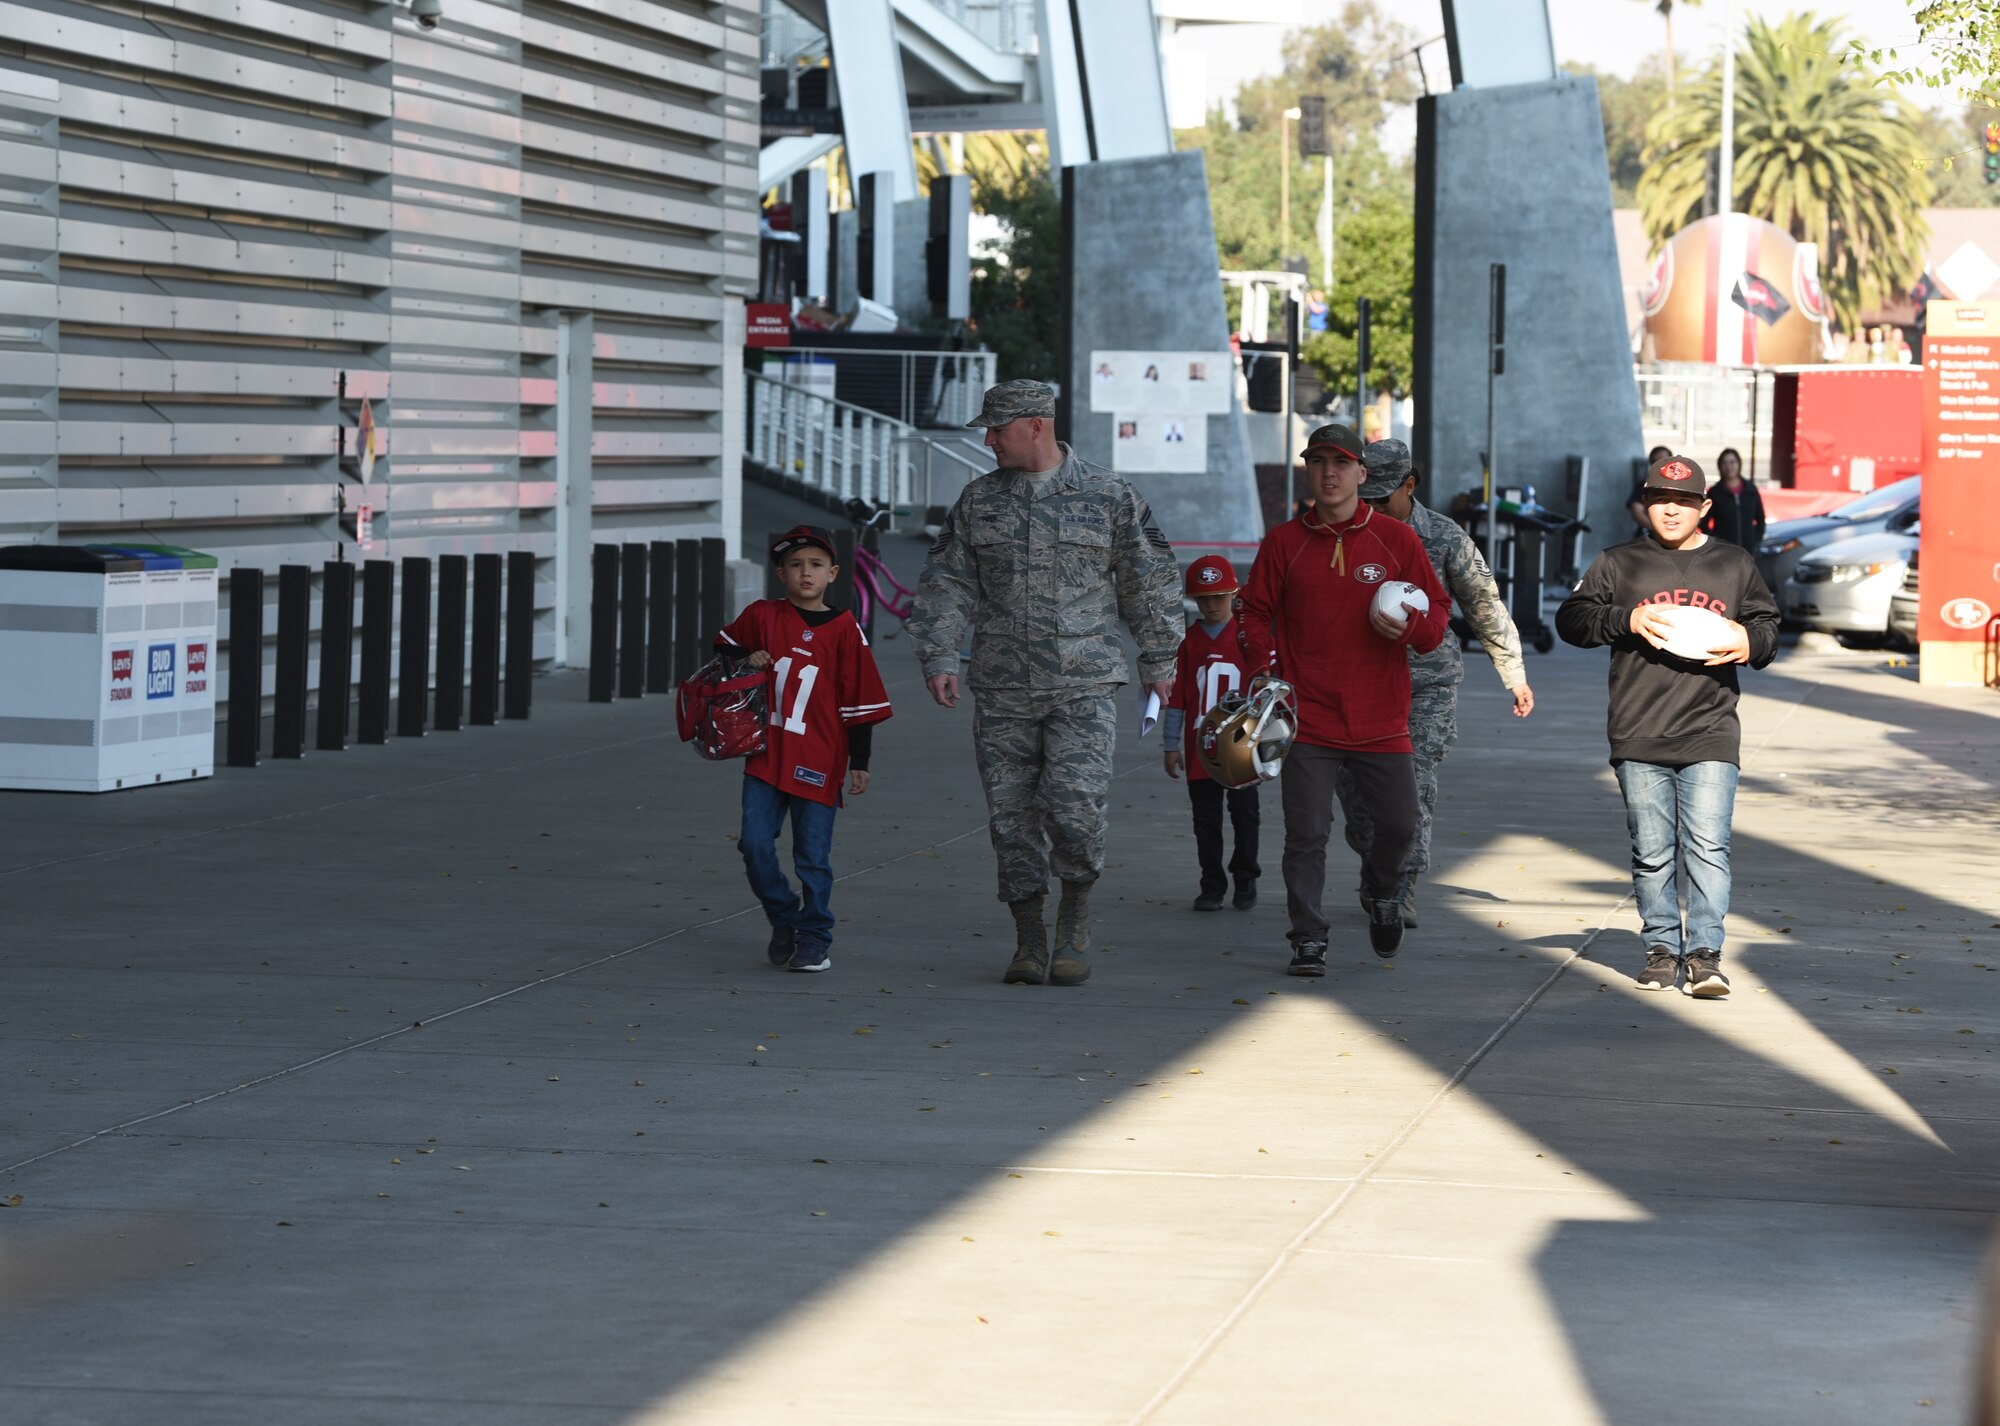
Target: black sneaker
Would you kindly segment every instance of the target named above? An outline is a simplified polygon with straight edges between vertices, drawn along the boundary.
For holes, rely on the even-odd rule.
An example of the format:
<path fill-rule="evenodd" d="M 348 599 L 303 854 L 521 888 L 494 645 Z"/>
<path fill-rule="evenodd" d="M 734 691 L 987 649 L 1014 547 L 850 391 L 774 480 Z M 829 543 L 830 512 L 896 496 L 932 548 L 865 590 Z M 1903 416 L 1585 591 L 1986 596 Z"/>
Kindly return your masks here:
<path fill-rule="evenodd" d="M 1674 989 L 1677 983 L 1681 966 L 1679 956 L 1663 947 L 1648 948 L 1646 964 L 1634 983 L 1641 989 L 1658 991 Z"/>
<path fill-rule="evenodd" d="M 1252 909 L 1257 901 L 1256 877 L 1237 876 L 1234 896 L 1232 902 L 1233 908 L 1240 911 Z"/>
<path fill-rule="evenodd" d="M 820 972 L 831 968 L 830 949 L 826 943 L 810 938 L 796 938 L 794 948 L 786 966 L 788 970 L 799 972 Z"/>
<path fill-rule="evenodd" d="M 1224 888 L 1210 888 L 1205 886 L 1192 903 L 1192 909 L 1199 912 L 1217 912 L 1223 907 Z"/>
<path fill-rule="evenodd" d="M 1370 941 L 1375 954 L 1382 959 L 1392 959 L 1398 952 L 1403 936 L 1404 924 L 1399 903 L 1393 899 L 1372 900 L 1370 907 Z"/>
<path fill-rule="evenodd" d="M 1704 949 L 1698 949 L 1689 953 L 1686 962 L 1687 994 L 1697 998 L 1723 998 L 1730 994 L 1730 983 L 1719 967 L 1719 953 Z"/>
<path fill-rule="evenodd" d="M 777 968 L 785 968 L 793 955 L 795 934 L 791 926 L 773 928 L 767 948 L 767 953 L 770 964 Z"/>
<path fill-rule="evenodd" d="M 1302 940 L 1293 942 L 1293 954 L 1287 969 L 1287 974 L 1302 977 L 1323 977 L 1326 970 L 1327 943 L 1323 940 Z"/>

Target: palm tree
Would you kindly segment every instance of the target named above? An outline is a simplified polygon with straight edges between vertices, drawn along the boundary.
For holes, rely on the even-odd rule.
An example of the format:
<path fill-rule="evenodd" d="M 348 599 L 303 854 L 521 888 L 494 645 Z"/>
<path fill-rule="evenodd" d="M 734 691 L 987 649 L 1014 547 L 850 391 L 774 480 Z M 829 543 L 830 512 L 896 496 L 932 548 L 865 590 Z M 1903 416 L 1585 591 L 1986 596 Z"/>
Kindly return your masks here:
<path fill-rule="evenodd" d="M 1672 15 L 1676 4 L 1676 0 L 1648 0 L 1662 17 L 1665 30 L 1665 50 L 1668 103 L 1672 105 L 1676 81 L 1672 28 Z M 1696 5 L 1700 0 L 1678 0 L 1682 5 Z"/>
<path fill-rule="evenodd" d="M 1928 229 L 1920 213 L 1932 194 L 1920 137 L 1899 113 L 1897 99 L 1862 68 L 1841 59 L 1848 48 L 1834 24 L 1805 12 L 1770 25 L 1753 18 L 1737 61 L 1731 208 L 1764 218 L 1801 241 L 1819 244 L 1823 286 L 1837 324 L 1852 329 L 1862 314 L 1908 286 L 1922 270 Z M 1648 239 L 1657 247 L 1704 212 L 1720 138 L 1721 75 L 1713 64 L 1690 90 L 1690 102 L 1661 110 L 1647 125 L 1646 166 L 1636 190 Z"/>

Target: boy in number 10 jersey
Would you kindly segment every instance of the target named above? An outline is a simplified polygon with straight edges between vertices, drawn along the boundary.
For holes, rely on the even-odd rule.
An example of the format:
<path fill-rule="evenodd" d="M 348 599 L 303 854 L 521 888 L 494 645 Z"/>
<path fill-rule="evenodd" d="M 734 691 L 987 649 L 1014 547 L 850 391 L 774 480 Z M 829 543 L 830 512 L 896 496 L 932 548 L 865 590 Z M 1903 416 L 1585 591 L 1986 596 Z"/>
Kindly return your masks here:
<path fill-rule="evenodd" d="M 1196 736 L 1203 718 L 1225 694 L 1245 692 L 1244 662 L 1236 604 L 1240 581 L 1228 559 L 1214 554 L 1194 561 L 1187 571 L 1184 589 L 1197 605 L 1197 620 L 1186 632 L 1177 656 L 1174 690 L 1163 720 L 1165 770 L 1170 777 L 1187 776 L 1201 877 L 1200 890 L 1191 907 L 1198 911 L 1219 911 L 1232 874 L 1236 883 L 1232 905 L 1241 911 L 1254 907 L 1257 894 L 1260 811 L 1258 785 L 1226 790 L 1210 778 L 1196 755 Z M 1225 801 L 1235 836 L 1235 848 L 1225 874 L 1222 830 Z"/>
<path fill-rule="evenodd" d="M 747 655 L 752 666 L 771 669 L 769 728 L 764 749 L 746 761 L 739 844 L 751 887 L 763 905 L 773 930 L 767 951 L 772 966 L 810 973 L 829 969 L 834 918 L 830 910 L 832 832 L 843 789 L 860 796 L 868 786 L 872 727 L 893 714 L 866 637 L 850 612 L 829 608 L 824 595 L 839 573 L 831 534 L 803 524 L 774 539 L 770 553 L 786 598 L 755 601 L 717 635 L 718 651 Z M 793 863 L 801 886 L 796 895 L 777 860 L 776 839 L 788 816 L 792 824 Z"/>

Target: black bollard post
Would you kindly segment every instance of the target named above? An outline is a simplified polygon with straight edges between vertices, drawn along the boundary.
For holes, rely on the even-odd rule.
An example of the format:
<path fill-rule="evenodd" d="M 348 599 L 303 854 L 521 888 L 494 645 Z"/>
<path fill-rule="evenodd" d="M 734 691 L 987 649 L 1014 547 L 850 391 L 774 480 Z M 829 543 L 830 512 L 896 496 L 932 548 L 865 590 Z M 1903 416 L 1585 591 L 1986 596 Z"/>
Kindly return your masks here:
<path fill-rule="evenodd" d="M 687 539 L 676 541 L 675 608 L 675 665 L 680 678 L 687 678 L 707 660 L 702 644 L 705 638 L 712 638 L 716 630 L 701 627 L 700 546 L 697 540 Z"/>
<path fill-rule="evenodd" d="M 363 603 L 358 742 L 368 745 L 385 745 L 389 728 L 395 565 L 388 560 L 369 560 L 363 565 Z"/>
<path fill-rule="evenodd" d="M 397 736 L 402 737 L 421 737 L 426 734 L 431 618 L 431 561 L 425 557 L 406 557 L 402 562 L 402 609 L 397 708 Z"/>
<path fill-rule="evenodd" d="M 617 545 L 597 544 L 593 548 L 590 648 L 588 670 L 589 700 L 593 702 L 611 702 L 615 695 L 617 677 L 617 606 L 620 551 Z"/>
<path fill-rule="evenodd" d="M 649 617 L 646 691 L 650 693 L 673 693 L 678 677 L 684 677 L 693 670 L 676 670 L 673 643 L 674 547 L 671 542 L 653 541 L 649 548 Z"/>
<path fill-rule="evenodd" d="M 700 619 L 704 637 L 712 639 L 727 621 L 725 580 L 726 576 L 726 542 L 718 537 L 707 537 L 700 542 Z"/>
<path fill-rule="evenodd" d="M 621 550 L 621 641 L 619 667 L 619 698 L 640 698 L 645 692 L 646 655 L 646 615 L 647 547 L 639 543 L 626 543 Z"/>
<path fill-rule="evenodd" d="M 273 758 L 300 759 L 305 751 L 310 609 L 310 568 L 302 565 L 288 565 L 280 567 L 274 700 Z"/>
<path fill-rule="evenodd" d="M 516 550 L 507 554 L 506 629 L 504 700 L 504 718 L 511 720 L 527 720 L 531 712 L 534 653 L 535 599 L 535 557 L 532 551 Z"/>
<path fill-rule="evenodd" d="M 259 569 L 240 568 L 230 571 L 230 680 L 228 696 L 227 764 L 232 767 L 257 767 L 261 738 L 263 618 L 263 572 Z"/>
<path fill-rule="evenodd" d="M 858 611 L 859 602 L 856 596 L 856 569 L 855 558 L 856 536 L 852 527 L 834 531 L 835 552 L 833 561 L 840 567 L 841 575 L 826 592 L 826 601 L 831 608 Z"/>
<path fill-rule="evenodd" d="M 460 731 L 463 726 L 467 620 L 468 558 L 462 555 L 443 555 L 439 560 L 437 673 L 434 725 L 438 731 Z"/>
<path fill-rule="evenodd" d="M 347 740 L 350 690 L 352 685 L 354 566 L 343 562 L 329 562 L 323 567 L 320 666 L 317 749 L 324 751 L 345 751 Z"/>
<path fill-rule="evenodd" d="M 499 703 L 502 573 L 500 555 L 493 553 L 481 553 L 473 557 L 472 658 L 469 722 L 475 726 L 492 726 L 496 723 Z"/>

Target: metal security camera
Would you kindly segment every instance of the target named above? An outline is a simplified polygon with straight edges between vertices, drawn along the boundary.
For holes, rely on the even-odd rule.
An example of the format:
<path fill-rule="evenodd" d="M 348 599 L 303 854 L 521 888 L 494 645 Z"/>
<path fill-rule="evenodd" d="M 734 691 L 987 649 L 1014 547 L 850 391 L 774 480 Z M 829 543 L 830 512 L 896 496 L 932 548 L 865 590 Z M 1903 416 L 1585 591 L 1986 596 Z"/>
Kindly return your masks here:
<path fill-rule="evenodd" d="M 410 14 L 421 29 L 428 31 L 436 29 L 440 22 L 443 12 L 442 0 L 410 0 Z"/>

